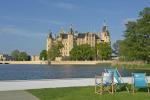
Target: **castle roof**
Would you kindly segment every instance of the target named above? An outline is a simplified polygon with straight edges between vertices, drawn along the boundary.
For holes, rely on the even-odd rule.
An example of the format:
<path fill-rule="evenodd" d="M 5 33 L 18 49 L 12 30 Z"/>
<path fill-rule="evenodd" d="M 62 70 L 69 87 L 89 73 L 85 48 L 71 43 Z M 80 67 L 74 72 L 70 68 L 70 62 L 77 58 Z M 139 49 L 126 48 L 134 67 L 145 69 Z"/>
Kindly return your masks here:
<path fill-rule="evenodd" d="M 85 37 L 85 33 L 78 33 L 77 39 L 78 38 L 84 38 Z"/>
<path fill-rule="evenodd" d="M 67 39 L 68 38 L 68 34 L 64 34 L 66 33 L 59 35 L 63 38 L 61 39 Z"/>

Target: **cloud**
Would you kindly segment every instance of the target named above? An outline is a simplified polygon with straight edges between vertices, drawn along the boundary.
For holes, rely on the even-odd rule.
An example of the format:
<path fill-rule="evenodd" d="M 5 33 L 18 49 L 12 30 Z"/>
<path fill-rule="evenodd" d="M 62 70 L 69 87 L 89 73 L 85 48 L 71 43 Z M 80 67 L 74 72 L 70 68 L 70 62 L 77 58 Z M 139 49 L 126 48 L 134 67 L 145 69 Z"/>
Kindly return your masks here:
<path fill-rule="evenodd" d="M 42 18 L 44 19 L 38 18 L 23 18 L 19 17 L 7 16 L 0 16 L 1 19 L 12 21 L 18 21 L 19 20 L 23 22 L 28 22 L 41 23 L 47 23 L 45 24 L 49 23 L 47 24 L 59 25 L 63 25 L 66 23 L 58 20 L 53 19 L 55 20 L 50 19 L 46 19 Z"/>
<path fill-rule="evenodd" d="M 53 6 L 57 6 L 56 7 L 65 9 L 70 10 L 77 9 L 78 7 L 74 4 L 66 2 L 58 2 L 53 4 L 55 5 Z"/>
<path fill-rule="evenodd" d="M 22 29 L 18 28 L 16 28 L 16 27 L 12 25 L 13 26 L 10 26 L 0 27 L 0 35 L 6 34 L 9 35 L 14 35 L 15 37 L 15 35 L 23 37 L 32 38 L 36 38 L 43 37 L 44 36 L 45 38 L 45 34 L 44 33 L 34 32 Z"/>
<path fill-rule="evenodd" d="M 38 0 L 39 3 L 45 6 L 52 6 L 56 8 L 62 8 L 60 9 L 71 10 L 79 8 L 78 7 L 78 6 L 72 3 L 60 0 L 56 0 L 52 1 L 48 0 Z"/>
<path fill-rule="evenodd" d="M 46 19 L 32 18 L 27 18 L 24 20 L 29 21 L 30 21 L 38 23 L 46 23 L 56 25 L 64 25 L 66 23 L 61 21 L 55 20 L 50 20 Z"/>
<path fill-rule="evenodd" d="M 126 24 L 130 21 L 136 21 L 138 19 L 136 18 L 125 18 L 127 19 L 123 20 L 123 24 Z"/>

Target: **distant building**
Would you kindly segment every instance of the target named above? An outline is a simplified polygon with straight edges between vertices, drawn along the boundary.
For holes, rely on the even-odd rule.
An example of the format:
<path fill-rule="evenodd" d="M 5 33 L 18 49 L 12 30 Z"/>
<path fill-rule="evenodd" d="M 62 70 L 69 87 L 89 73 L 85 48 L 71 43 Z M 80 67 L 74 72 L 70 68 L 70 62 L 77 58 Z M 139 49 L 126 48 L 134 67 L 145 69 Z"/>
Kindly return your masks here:
<path fill-rule="evenodd" d="M 12 57 L 6 54 L 0 54 L 0 61 L 12 61 L 14 59 Z"/>
<path fill-rule="evenodd" d="M 112 60 L 119 60 L 119 56 L 117 54 L 113 53 L 111 55 Z"/>
<path fill-rule="evenodd" d="M 3 55 L 1 53 L 0 55 L 0 61 L 4 60 L 3 59 Z"/>
<path fill-rule="evenodd" d="M 99 33 L 101 34 L 92 32 L 79 33 L 74 31 L 72 26 L 71 24 L 69 32 L 65 33 L 62 27 L 60 30 L 58 36 L 55 36 L 55 39 L 52 35 L 52 33 L 53 32 L 49 31 L 49 34 L 47 38 L 47 43 L 46 50 L 49 51 L 47 50 L 51 49 L 53 43 L 54 44 L 58 41 L 59 41 L 63 44 L 63 48 L 61 50 L 62 57 L 68 57 L 70 54 L 71 49 L 76 45 L 88 44 L 92 47 L 93 47 L 97 46 L 95 45 L 102 42 L 110 43 L 110 36 L 107 25 L 104 25 L 102 28 L 102 32 Z"/>
<path fill-rule="evenodd" d="M 40 57 L 38 55 L 35 55 L 31 56 L 31 61 L 40 61 Z"/>

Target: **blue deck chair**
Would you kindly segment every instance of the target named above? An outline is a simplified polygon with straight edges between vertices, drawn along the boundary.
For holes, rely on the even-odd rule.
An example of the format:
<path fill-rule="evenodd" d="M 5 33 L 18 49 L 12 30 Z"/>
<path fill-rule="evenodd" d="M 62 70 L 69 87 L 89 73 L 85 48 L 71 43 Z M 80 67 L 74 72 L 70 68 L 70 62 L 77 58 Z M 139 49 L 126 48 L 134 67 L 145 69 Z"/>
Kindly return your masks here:
<path fill-rule="evenodd" d="M 133 78 L 132 76 L 133 90 L 133 94 L 135 92 L 135 88 L 139 88 L 137 89 L 142 88 L 147 88 L 149 94 L 148 82 L 146 77 L 146 73 L 132 73 Z"/>
<path fill-rule="evenodd" d="M 114 78 L 115 90 L 115 91 L 120 90 L 125 87 L 128 92 L 129 92 L 129 90 L 127 86 L 127 83 L 123 83 L 125 82 L 123 81 L 119 72 L 117 69 L 117 68 L 113 69 L 105 69 L 105 72 L 112 73 L 113 73 Z"/>
<path fill-rule="evenodd" d="M 103 94 L 105 92 L 113 93 L 114 90 L 113 85 L 114 87 L 113 82 L 113 74 L 109 73 L 102 73 L 102 76 L 95 76 L 95 93 Z"/>

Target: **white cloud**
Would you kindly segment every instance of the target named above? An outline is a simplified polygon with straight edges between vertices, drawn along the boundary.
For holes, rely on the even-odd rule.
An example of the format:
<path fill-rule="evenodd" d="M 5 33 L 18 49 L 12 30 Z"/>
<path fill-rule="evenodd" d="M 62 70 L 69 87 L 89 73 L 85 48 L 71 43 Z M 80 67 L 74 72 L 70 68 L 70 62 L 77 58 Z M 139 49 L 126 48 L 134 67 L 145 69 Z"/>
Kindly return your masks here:
<path fill-rule="evenodd" d="M 138 19 L 136 18 L 126 18 L 123 22 L 123 24 L 126 24 L 130 21 L 136 21 Z"/>
<path fill-rule="evenodd" d="M 32 38 L 37 38 L 45 36 L 45 34 L 44 33 L 34 32 L 22 29 L 18 28 L 16 28 L 16 27 L 12 25 L 13 26 L 10 26 L 0 27 L 0 34 L 3 35 L 3 34 L 14 35 L 15 37 L 15 35 L 23 37 Z"/>
<path fill-rule="evenodd" d="M 74 4 L 65 2 L 56 2 L 58 3 L 54 3 L 54 6 L 65 9 L 70 10 L 79 8 Z"/>
<path fill-rule="evenodd" d="M 78 6 L 72 3 L 60 0 L 52 0 L 54 1 L 50 0 L 38 0 L 39 3 L 45 6 L 51 6 L 63 9 L 70 10 L 77 9 L 78 7 Z"/>
<path fill-rule="evenodd" d="M 29 21 L 31 21 L 39 23 L 47 23 L 55 25 L 64 25 L 66 23 L 61 21 L 55 20 L 50 20 L 46 19 L 32 18 L 27 18 L 24 20 Z"/>
<path fill-rule="evenodd" d="M 19 21 L 17 20 L 24 22 L 31 22 L 31 21 L 35 23 L 46 23 L 56 25 L 63 25 L 66 23 L 58 20 L 46 19 L 42 18 L 44 19 L 38 18 L 23 18 L 19 17 L 7 16 L 0 16 L 1 20 L 2 19 L 13 21 Z"/>

